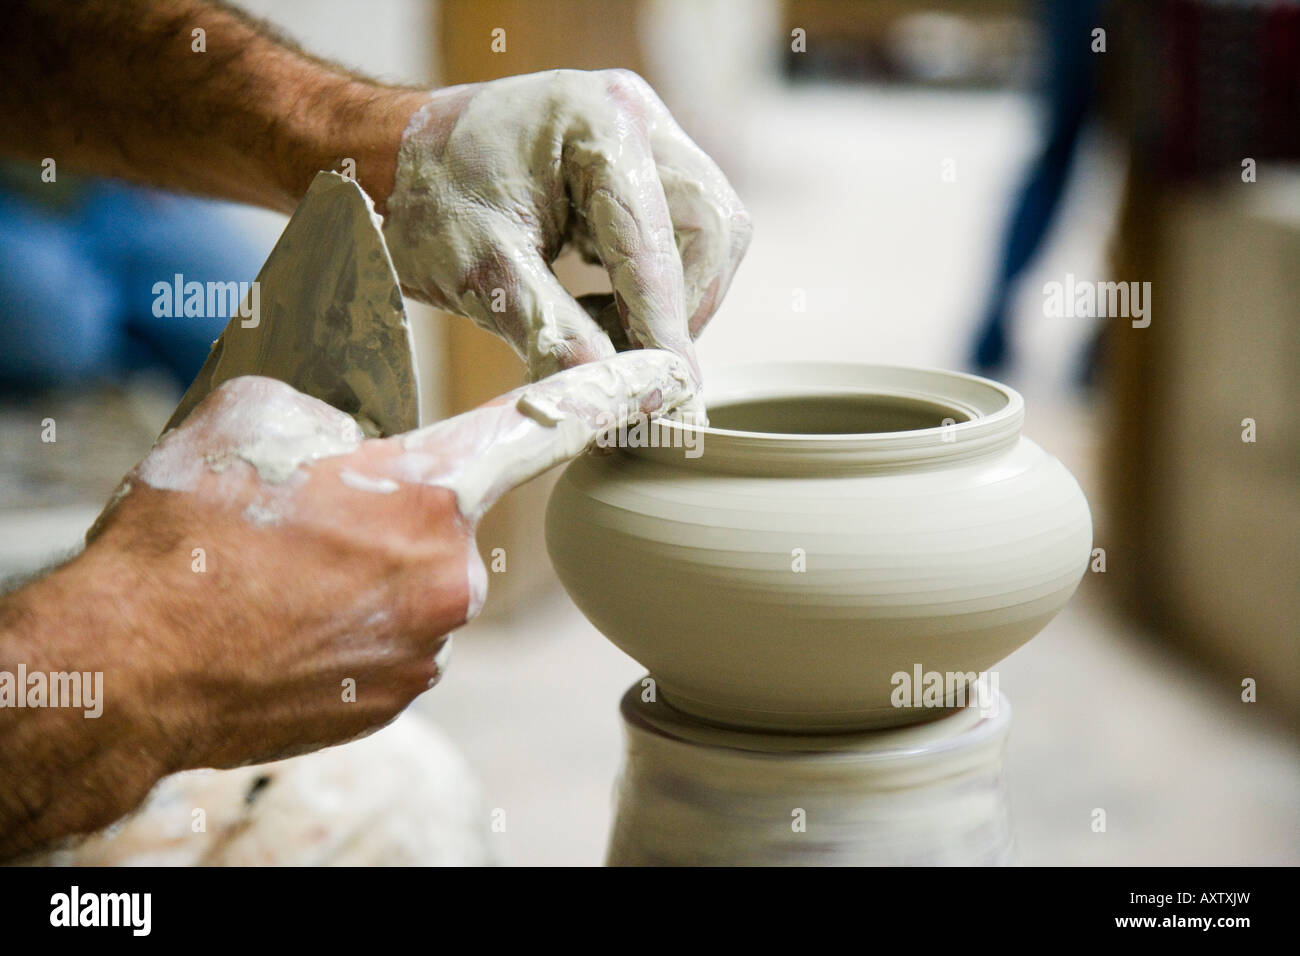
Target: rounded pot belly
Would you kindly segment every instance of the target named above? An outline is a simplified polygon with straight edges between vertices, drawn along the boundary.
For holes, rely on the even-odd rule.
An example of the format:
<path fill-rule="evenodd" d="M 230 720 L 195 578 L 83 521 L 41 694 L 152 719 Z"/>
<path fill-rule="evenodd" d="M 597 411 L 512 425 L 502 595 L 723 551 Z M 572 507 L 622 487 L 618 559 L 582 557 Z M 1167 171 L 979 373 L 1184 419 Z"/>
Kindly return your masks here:
<path fill-rule="evenodd" d="M 1085 498 L 1067 469 L 1031 441 L 1021 438 L 999 454 L 899 472 L 780 477 L 717 473 L 703 457 L 667 463 L 624 453 L 583 458 L 566 469 L 548 506 L 548 547 L 558 575 L 584 614 L 610 640 L 648 669 L 664 700 L 681 711 L 722 724 L 771 729 L 850 730 L 914 723 L 946 712 L 918 713 L 912 686 L 919 675 L 944 675 L 944 706 L 953 706 L 969 681 L 1034 636 L 1070 598 L 1087 566 L 1091 547 L 1091 521 Z"/>

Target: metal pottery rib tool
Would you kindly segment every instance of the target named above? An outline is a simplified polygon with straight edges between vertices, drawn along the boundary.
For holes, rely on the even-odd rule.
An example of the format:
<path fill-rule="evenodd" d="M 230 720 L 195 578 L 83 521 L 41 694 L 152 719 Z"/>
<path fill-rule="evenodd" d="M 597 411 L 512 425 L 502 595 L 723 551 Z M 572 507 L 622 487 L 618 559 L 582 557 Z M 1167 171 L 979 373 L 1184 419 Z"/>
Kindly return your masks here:
<path fill-rule="evenodd" d="M 325 170 L 317 175 L 258 274 L 256 290 L 230 320 L 163 431 L 176 427 L 210 391 L 231 378 L 252 374 L 274 377 L 355 417 L 367 434 L 391 435 L 411 430 L 419 425 L 419 389 L 411 336 L 398 280 L 371 201 L 353 180 Z"/>

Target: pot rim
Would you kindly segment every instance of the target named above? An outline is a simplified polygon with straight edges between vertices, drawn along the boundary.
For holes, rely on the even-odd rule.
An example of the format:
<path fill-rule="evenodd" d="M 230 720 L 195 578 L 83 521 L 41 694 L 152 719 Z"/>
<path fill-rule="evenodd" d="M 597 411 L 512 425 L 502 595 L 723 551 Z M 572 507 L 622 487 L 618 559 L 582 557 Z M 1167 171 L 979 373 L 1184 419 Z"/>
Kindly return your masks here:
<path fill-rule="evenodd" d="M 659 438 L 648 447 L 625 448 L 630 454 L 665 461 L 703 462 L 706 469 L 745 473 L 794 474 L 856 472 L 947 465 L 994 453 L 1017 443 L 1024 420 L 1024 400 L 1017 391 L 1001 383 L 968 373 L 926 367 L 819 361 L 773 361 L 731 365 L 710 372 L 705 392 L 713 406 L 767 399 L 856 395 L 911 399 L 946 408 L 966 417 L 951 424 L 901 431 L 824 434 L 743 431 L 659 418 Z M 699 446 L 699 454 L 682 456 L 682 449 Z"/>

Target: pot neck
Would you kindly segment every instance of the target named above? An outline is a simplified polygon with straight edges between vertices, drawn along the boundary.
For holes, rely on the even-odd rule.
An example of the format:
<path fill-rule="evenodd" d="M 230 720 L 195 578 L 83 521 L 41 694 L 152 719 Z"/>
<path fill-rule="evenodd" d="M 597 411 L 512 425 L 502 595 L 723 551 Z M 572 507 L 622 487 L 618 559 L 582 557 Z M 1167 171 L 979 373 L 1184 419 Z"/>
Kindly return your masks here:
<path fill-rule="evenodd" d="M 720 398 L 710 397 L 710 408 L 754 402 L 777 408 L 830 399 L 840 403 L 860 402 L 862 407 L 911 401 L 940 409 L 942 424 L 932 427 L 848 434 L 804 434 L 767 431 L 745 431 L 664 420 L 651 425 L 648 444 L 625 449 L 629 455 L 666 464 L 728 474 L 782 477 L 822 477 L 856 474 L 897 473 L 952 467 L 1003 453 L 1018 442 L 1024 419 L 1024 400 L 1015 390 L 987 379 L 955 372 L 876 366 L 825 366 L 828 372 L 821 383 L 807 373 L 808 364 L 759 367 L 747 373 L 737 369 L 724 380 Z M 831 373 L 838 369 L 856 372 L 852 380 Z M 763 371 L 773 369 L 785 374 L 763 376 Z"/>

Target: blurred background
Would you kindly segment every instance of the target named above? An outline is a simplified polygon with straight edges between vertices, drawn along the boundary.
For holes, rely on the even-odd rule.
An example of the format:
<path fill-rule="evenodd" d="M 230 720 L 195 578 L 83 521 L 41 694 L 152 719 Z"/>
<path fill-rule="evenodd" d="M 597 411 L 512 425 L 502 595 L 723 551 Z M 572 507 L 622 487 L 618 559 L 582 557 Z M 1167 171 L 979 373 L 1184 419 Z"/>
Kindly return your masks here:
<path fill-rule="evenodd" d="M 1103 561 L 1063 615 L 998 669 L 1015 711 L 1007 769 L 1022 861 L 1032 864 L 1294 864 L 1300 861 L 1300 666 L 1296 543 L 1300 536 L 1300 342 L 1300 3 L 1214 0 L 1037 0 L 440 0 L 243 0 L 310 50 L 386 80 L 437 86 L 552 68 L 631 67 L 651 81 L 686 130 L 721 164 L 754 217 L 754 242 L 726 301 L 699 344 L 704 367 L 776 357 L 925 365 L 982 371 L 1020 388 L 1029 404 L 1026 433 L 1066 463 L 1089 495 Z M 35 208 L 16 169 L 0 180 L 0 313 L 39 314 L 49 285 L 83 280 L 85 256 L 103 272 L 43 354 L 31 357 L 0 337 L 0 574 L 16 580 L 72 550 L 122 474 L 146 452 L 221 326 L 151 327 L 136 303 L 158 275 L 252 280 L 286 221 L 272 214 L 84 181 L 72 208 Z M 641 669 L 602 639 L 559 591 L 542 544 L 541 513 L 554 474 L 521 490 L 492 512 L 479 537 L 483 552 L 506 548 L 507 571 L 493 575 L 485 616 L 457 634 L 449 678 L 414 707 L 450 737 L 478 779 L 484 806 L 508 810 L 509 829 L 491 835 L 493 856 L 510 863 L 597 864 L 603 853 L 621 744 L 616 702 Z M 503 344 L 468 323 L 408 302 L 420 345 L 428 420 L 466 409 L 523 381 L 521 365 Z M 1051 316 L 1044 286 L 1069 281 L 1150 283 L 1149 326 L 1138 329 L 1127 317 Z M 109 362 L 87 340 L 102 313 L 118 315 L 128 334 Z M 555 269 L 576 292 L 606 289 L 599 271 L 566 254 Z M 39 441 L 44 418 L 58 421 L 58 442 Z M 1107 810 L 1107 833 L 1090 829 L 1097 807 Z"/>

